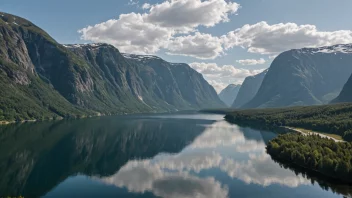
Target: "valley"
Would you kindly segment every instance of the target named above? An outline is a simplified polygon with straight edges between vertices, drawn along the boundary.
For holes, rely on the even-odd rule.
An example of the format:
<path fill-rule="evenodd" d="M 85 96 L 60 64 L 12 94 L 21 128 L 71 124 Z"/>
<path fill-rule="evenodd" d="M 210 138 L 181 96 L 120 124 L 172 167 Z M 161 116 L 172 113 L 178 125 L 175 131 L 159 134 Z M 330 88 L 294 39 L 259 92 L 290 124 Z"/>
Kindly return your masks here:
<path fill-rule="evenodd" d="M 351 2 L 309 1 L 300 0 L 283 2 L 270 0 L 254 2 L 235 0 L 151 0 L 147 2 L 128 0 L 103 2 L 91 1 L 13 1 L 1 4 L 0 22 L 0 197 L 59 198 L 94 197 L 173 198 L 209 198 L 262 197 L 266 198 L 327 197 L 352 197 L 352 31 L 349 25 Z"/>

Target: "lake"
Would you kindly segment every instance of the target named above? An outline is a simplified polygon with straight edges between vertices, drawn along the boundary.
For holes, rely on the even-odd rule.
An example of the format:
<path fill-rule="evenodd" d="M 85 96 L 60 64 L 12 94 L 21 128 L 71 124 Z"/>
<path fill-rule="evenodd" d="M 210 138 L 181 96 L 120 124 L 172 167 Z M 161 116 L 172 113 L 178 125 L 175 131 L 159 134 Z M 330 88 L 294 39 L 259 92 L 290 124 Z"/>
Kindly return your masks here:
<path fill-rule="evenodd" d="M 234 197 L 283 197 L 287 198 L 308 197 L 340 197 L 352 195 L 352 187 L 334 182 L 296 168 L 284 166 L 272 160 L 265 150 L 266 143 L 277 135 L 273 132 L 242 127 L 226 122 L 221 115 L 202 114 L 192 113 L 180 114 L 156 114 L 100 117 L 77 120 L 66 120 L 49 122 L 27 123 L 12 125 L 0 126 L 0 197 L 21 195 L 27 198 L 43 197 L 47 198 L 78 197 L 86 198 L 115 197 L 160 197 L 173 198 L 184 197 L 188 198 L 199 197 L 213 198 Z"/>

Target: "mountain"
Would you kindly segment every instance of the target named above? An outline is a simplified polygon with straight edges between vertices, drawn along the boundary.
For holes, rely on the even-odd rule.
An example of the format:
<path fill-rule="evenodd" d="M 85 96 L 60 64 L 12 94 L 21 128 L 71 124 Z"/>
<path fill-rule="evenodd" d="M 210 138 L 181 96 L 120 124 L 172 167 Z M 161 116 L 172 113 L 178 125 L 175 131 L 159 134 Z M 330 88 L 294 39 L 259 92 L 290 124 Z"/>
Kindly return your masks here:
<path fill-rule="evenodd" d="M 138 73 L 149 93 L 153 94 L 156 97 L 180 109 L 184 110 L 193 108 L 198 109 L 213 107 L 223 107 L 225 106 L 218 96 L 214 88 L 208 84 L 201 74 L 197 72 L 188 65 L 183 63 L 170 63 L 156 56 L 148 56 L 128 54 L 123 54 L 124 57 L 132 64 L 136 65 L 138 69 Z"/>
<path fill-rule="evenodd" d="M 255 96 L 259 89 L 266 74 L 268 70 L 268 68 L 261 73 L 257 74 L 258 75 L 246 77 L 241 87 L 235 100 L 232 105 L 233 108 L 239 108 L 243 105 L 250 101 Z"/>
<path fill-rule="evenodd" d="M 331 102 L 333 103 L 350 102 L 352 102 L 352 75 L 351 75 L 347 82 L 344 86 L 338 97 Z"/>
<path fill-rule="evenodd" d="M 135 59 L 126 58 L 113 46 L 106 44 L 64 45 L 59 44 L 44 31 L 32 23 L 20 17 L 0 12 L 0 84 L 2 91 L 0 98 L 0 120 L 49 119 L 63 117 L 83 117 L 87 116 L 147 112 L 159 112 L 205 108 L 210 106 L 215 107 L 224 107 L 212 86 L 207 83 L 201 75 L 185 64 L 175 64 L 169 63 L 157 57 L 150 58 L 146 61 L 139 61 Z"/>
<path fill-rule="evenodd" d="M 346 44 L 344 45 L 338 45 L 316 48 L 307 48 L 290 50 L 282 53 L 274 60 L 269 69 L 256 96 L 248 103 L 241 108 L 258 108 L 295 106 L 316 105 L 329 103 L 333 99 L 339 94 L 352 72 L 352 44 Z"/>
<path fill-rule="evenodd" d="M 241 85 L 230 84 L 224 89 L 220 92 L 219 97 L 226 105 L 230 107 L 233 103 L 236 98 L 241 87 Z"/>

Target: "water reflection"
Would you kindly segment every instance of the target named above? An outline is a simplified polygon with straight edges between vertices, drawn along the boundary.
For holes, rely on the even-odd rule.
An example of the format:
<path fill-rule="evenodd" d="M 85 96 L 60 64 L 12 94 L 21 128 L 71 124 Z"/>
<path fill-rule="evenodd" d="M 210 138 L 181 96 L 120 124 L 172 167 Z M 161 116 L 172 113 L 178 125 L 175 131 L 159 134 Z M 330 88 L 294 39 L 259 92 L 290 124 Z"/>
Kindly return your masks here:
<path fill-rule="evenodd" d="M 347 195 L 352 191 L 349 186 L 340 185 L 324 182 L 319 179 L 291 168 L 285 167 L 271 159 L 265 150 L 265 143 L 277 135 L 275 133 L 232 125 L 222 120 L 221 116 L 201 115 L 192 114 L 187 116 L 177 115 L 107 117 L 81 120 L 26 124 L 0 127 L 0 196 L 51 197 L 166 197 L 170 198 L 183 197 L 259 197 L 295 197 L 303 195 L 313 197 L 317 196 L 330 197 L 339 196 L 333 192 Z"/>
<path fill-rule="evenodd" d="M 260 136 L 264 135 L 255 130 L 247 129 L 247 135 L 252 138 L 246 138 L 240 128 L 230 125 L 224 121 L 220 121 L 211 125 L 187 147 L 181 153 L 174 155 L 161 154 L 147 160 L 134 160 L 130 161 L 120 169 L 117 173 L 110 177 L 102 178 L 104 182 L 115 185 L 119 187 L 126 187 L 129 191 L 142 193 L 148 191 L 155 192 L 154 195 L 161 196 L 159 193 L 160 189 L 155 189 L 161 181 L 172 184 L 176 184 L 182 180 L 186 184 L 191 180 L 193 184 L 199 187 L 192 190 L 186 190 L 189 194 L 182 194 L 185 190 L 183 185 L 173 185 L 173 192 L 168 192 L 176 197 L 194 197 L 201 195 L 200 197 L 227 197 L 229 188 L 225 185 L 220 185 L 214 178 L 209 177 L 201 179 L 195 176 L 202 171 L 217 168 L 226 173 L 229 177 L 238 179 L 248 184 L 257 184 L 263 186 L 268 186 L 274 184 L 284 185 L 290 187 L 295 187 L 302 185 L 310 184 L 310 181 L 300 176 L 289 170 L 280 168 L 280 165 L 274 162 L 265 152 L 265 144 Z M 246 153 L 237 157 L 236 153 Z M 206 185 L 208 190 L 204 191 Z M 271 134 L 269 132 L 261 132 Z M 177 181 L 170 181 L 174 179 Z"/>
<path fill-rule="evenodd" d="M 209 120 L 164 120 L 136 119 L 132 117 L 123 118 L 115 117 L 41 123 L 29 123 L 18 125 L 1 126 L 0 141 L 0 173 L 1 177 L 0 186 L 0 197 L 5 196 L 26 195 L 26 197 L 38 197 L 45 194 L 71 175 L 81 174 L 99 177 L 112 175 L 129 160 L 134 159 L 150 158 L 161 152 L 170 153 L 177 153 L 203 131 L 205 127 L 198 127 L 196 123 L 205 124 L 210 124 L 215 121 Z M 185 125 L 179 125 L 180 121 Z"/>

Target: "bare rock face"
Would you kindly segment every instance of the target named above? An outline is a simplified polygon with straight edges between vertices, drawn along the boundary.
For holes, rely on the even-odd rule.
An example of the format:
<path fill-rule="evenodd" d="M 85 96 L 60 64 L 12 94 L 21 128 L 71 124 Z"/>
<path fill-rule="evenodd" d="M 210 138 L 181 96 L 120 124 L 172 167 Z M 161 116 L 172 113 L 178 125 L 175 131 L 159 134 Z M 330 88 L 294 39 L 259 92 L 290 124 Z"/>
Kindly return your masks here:
<path fill-rule="evenodd" d="M 317 48 L 306 48 L 288 51 L 281 54 L 274 60 L 269 69 L 256 96 L 249 102 L 241 107 L 246 108 L 255 108 L 278 107 L 293 106 L 316 105 L 328 103 L 338 96 L 344 85 L 352 73 L 352 44 L 339 45 Z"/>
<path fill-rule="evenodd" d="M 139 61 L 131 56 L 142 58 L 142 56 L 132 55 L 125 57 L 115 47 L 106 44 L 64 45 L 59 44 L 44 31 L 30 22 L 19 17 L 0 12 L 0 84 L 5 93 L 0 98 L 0 120 L 46 119 L 54 117 L 76 117 L 101 114 L 105 115 L 146 112 L 159 112 L 217 107 L 223 107 L 223 103 L 219 99 L 215 91 L 203 78 L 200 74 L 185 64 L 171 64 L 157 57 L 150 58 L 146 61 Z M 12 93 L 11 90 L 18 90 Z"/>
<path fill-rule="evenodd" d="M 28 85 L 30 84 L 30 80 L 26 73 L 25 73 L 21 71 L 13 71 L 12 75 L 10 76 L 14 81 L 16 83 L 22 85 Z"/>

